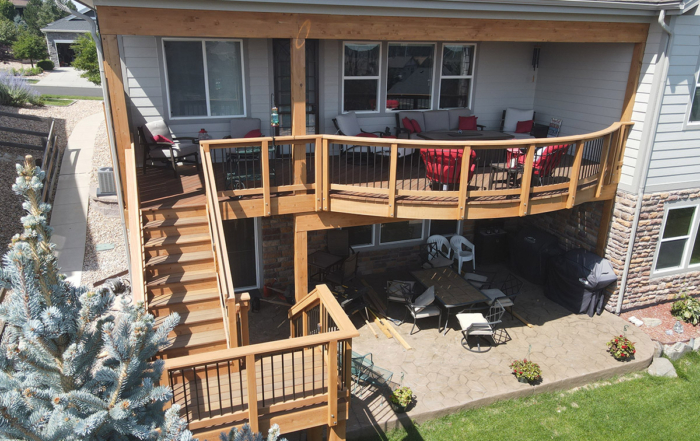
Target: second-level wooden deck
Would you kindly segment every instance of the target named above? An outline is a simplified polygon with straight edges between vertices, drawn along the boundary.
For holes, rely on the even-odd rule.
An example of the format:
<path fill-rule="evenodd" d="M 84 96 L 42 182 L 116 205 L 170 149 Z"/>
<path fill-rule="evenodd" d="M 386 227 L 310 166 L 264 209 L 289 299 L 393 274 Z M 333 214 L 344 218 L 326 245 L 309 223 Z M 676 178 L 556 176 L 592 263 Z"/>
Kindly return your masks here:
<path fill-rule="evenodd" d="M 430 207 L 432 219 L 473 219 L 521 216 L 565 209 L 584 202 L 610 199 L 614 196 L 619 178 L 623 148 L 630 127 L 630 123 L 615 123 L 605 130 L 588 134 L 557 138 L 497 141 L 428 141 L 346 137 L 329 135 L 202 141 L 202 158 L 211 172 L 210 178 L 221 205 L 223 219 L 228 219 L 323 211 L 391 218 L 419 219 L 426 217 L 424 210 Z"/>

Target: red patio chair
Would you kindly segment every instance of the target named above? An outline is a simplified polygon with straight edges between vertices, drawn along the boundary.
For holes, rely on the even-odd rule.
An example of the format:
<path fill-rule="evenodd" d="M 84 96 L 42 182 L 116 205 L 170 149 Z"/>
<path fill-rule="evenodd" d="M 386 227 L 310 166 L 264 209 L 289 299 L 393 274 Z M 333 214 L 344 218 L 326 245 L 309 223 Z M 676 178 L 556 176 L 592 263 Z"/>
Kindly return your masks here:
<path fill-rule="evenodd" d="M 537 179 L 539 185 L 543 185 L 542 179 L 550 176 L 561 161 L 564 155 L 567 151 L 570 145 L 568 144 L 563 144 L 559 145 L 553 145 L 544 147 L 541 151 L 535 154 L 535 159 L 533 162 L 533 177 Z M 508 148 L 506 154 L 507 163 L 512 164 L 512 160 L 516 158 L 518 165 L 524 165 L 526 154 L 517 148 Z"/>
<path fill-rule="evenodd" d="M 452 186 L 460 182 L 460 178 L 462 162 L 463 150 L 459 149 L 421 149 L 420 153 L 426 168 L 426 176 L 430 182 L 432 187 L 437 187 L 438 189 L 443 185 L 448 185 Z M 470 167 L 467 184 L 470 182 L 476 171 L 476 151 L 472 150 L 470 156 Z"/>

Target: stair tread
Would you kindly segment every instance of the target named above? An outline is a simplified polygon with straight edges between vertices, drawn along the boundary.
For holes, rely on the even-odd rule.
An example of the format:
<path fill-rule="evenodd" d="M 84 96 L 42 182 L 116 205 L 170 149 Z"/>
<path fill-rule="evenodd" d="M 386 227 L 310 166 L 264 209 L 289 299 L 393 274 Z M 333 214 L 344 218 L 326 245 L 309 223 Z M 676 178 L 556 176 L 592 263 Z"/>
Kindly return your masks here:
<path fill-rule="evenodd" d="M 206 345 L 212 345 L 226 342 L 226 337 L 223 329 L 218 329 L 218 330 L 202 332 L 198 332 L 194 334 L 184 334 L 169 338 L 172 343 L 173 344 L 163 351 L 167 352 L 168 350 Z"/>
<path fill-rule="evenodd" d="M 206 204 L 201 203 L 197 203 L 182 205 L 180 201 L 177 201 L 170 204 L 163 204 L 156 207 L 151 207 L 141 208 L 141 212 L 148 212 L 171 211 L 180 211 L 178 210 L 186 211 L 190 211 L 194 209 L 206 209 Z"/>
<path fill-rule="evenodd" d="M 146 267 L 152 267 L 156 265 L 169 264 L 180 264 L 193 262 L 197 261 L 213 259 L 213 251 L 198 251 L 196 252 L 190 252 L 179 254 L 173 254 L 150 257 L 146 263 Z"/>
<path fill-rule="evenodd" d="M 210 242 L 210 235 L 207 233 L 198 233 L 200 234 L 195 234 L 175 236 L 170 236 L 151 238 L 146 241 L 145 248 L 152 248 L 173 245 L 183 245 L 201 242 Z"/>
<path fill-rule="evenodd" d="M 166 227 L 180 227 L 184 226 L 205 225 L 209 222 L 206 216 L 194 216 L 192 217 L 188 217 L 169 219 L 165 219 L 153 220 L 148 222 L 144 225 L 144 229 L 154 229 Z"/>
<path fill-rule="evenodd" d="M 181 304 L 188 304 L 196 302 L 219 300 L 219 292 L 215 289 L 206 289 L 202 290 L 174 293 L 155 296 L 149 301 L 149 307 L 154 308 L 170 306 Z"/>
<path fill-rule="evenodd" d="M 223 319 L 221 308 L 218 306 L 213 308 L 195 311 L 179 312 L 180 320 L 177 327 L 185 327 L 200 323 L 217 320 L 220 321 Z M 155 318 L 156 324 L 158 327 L 164 321 L 167 316 L 164 316 Z"/>
<path fill-rule="evenodd" d="M 210 279 L 216 279 L 216 273 L 211 268 L 210 270 L 192 271 L 187 271 L 183 273 L 167 274 L 168 275 L 157 276 L 147 281 L 147 287 L 152 287 L 176 283 L 193 282 Z"/>

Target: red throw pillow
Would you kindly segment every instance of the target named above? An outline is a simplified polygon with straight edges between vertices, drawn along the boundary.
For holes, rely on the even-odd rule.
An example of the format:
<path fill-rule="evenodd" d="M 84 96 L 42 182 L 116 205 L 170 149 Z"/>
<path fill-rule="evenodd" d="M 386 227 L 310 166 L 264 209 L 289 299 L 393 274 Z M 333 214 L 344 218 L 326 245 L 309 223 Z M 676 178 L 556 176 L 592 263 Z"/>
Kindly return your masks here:
<path fill-rule="evenodd" d="M 530 133 L 533 127 L 534 121 L 535 120 L 531 120 L 527 121 L 521 121 L 517 122 L 515 133 Z"/>
<path fill-rule="evenodd" d="M 263 137 L 261 130 L 257 129 L 255 129 L 250 131 L 243 137 L 246 138 L 252 138 Z"/>
<path fill-rule="evenodd" d="M 354 136 L 359 137 L 377 138 L 379 137 L 379 136 L 373 133 L 367 133 L 363 132 L 356 135 Z"/>
<path fill-rule="evenodd" d="M 475 116 L 464 117 L 460 116 L 459 118 L 459 122 L 458 129 L 461 130 L 476 130 L 478 129 L 477 124 L 477 117 Z"/>
<path fill-rule="evenodd" d="M 402 121 L 404 128 L 410 133 L 414 133 L 415 131 L 414 127 L 411 121 L 408 117 L 404 117 Z"/>
<path fill-rule="evenodd" d="M 411 119 L 410 122 L 412 123 L 414 130 L 415 133 L 420 133 L 422 132 L 421 128 L 419 124 L 415 119 Z"/>
<path fill-rule="evenodd" d="M 154 142 L 158 142 L 156 143 L 162 142 L 166 143 L 173 144 L 173 141 L 169 139 L 162 135 L 154 135 L 153 138 Z"/>

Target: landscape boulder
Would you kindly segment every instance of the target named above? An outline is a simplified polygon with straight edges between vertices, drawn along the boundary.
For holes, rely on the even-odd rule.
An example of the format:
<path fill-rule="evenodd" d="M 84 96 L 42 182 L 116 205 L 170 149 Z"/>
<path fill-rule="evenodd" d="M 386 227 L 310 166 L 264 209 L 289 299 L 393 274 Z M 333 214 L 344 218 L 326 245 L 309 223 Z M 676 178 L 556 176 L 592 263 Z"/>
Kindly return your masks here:
<path fill-rule="evenodd" d="M 668 359 L 664 358 L 654 358 L 652 363 L 648 369 L 648 372 L 651 376 L 660 377 L 676 378 L 677 374 L 673 365 Z"/>
<path fill-rule="evenodd" d="M 672 345 L 666 345 L 664 348 L 664 354 L 671 360 L 675 361 L 679 359 L 687 353 L 692 351 L 692 348 L 686 344 L 682 342 L 678 342 Z"/>

